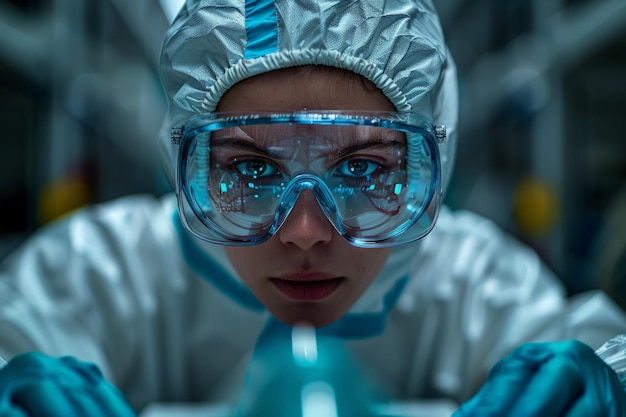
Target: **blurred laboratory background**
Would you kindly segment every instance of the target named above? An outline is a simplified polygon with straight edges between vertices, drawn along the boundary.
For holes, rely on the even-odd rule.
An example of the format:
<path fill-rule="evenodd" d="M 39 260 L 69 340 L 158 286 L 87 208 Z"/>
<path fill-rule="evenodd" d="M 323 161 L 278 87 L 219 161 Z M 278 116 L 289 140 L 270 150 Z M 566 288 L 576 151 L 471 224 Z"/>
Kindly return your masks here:
<path fill-rule="evenodd" d="M 469 209 L 487 217 L 534 248 L 561 278 L 571 294 L 601 286 L 626 307 L 626 0 L 436 0 L 450 47 L 458 66 L 461 97 L 461 117 L 456 172 L 446 197 L 447 204 L 456 209 Z M 181 5 L 181 0 L 1 0 L 0 5 L 0 181 L 0 260 L 40 227 L 79 207 L 134 193 L 165 194 L 170 187 L 162 175 L 156 142 L 167 103 L 158 81 L 158 56 L 164 30 Z"/>

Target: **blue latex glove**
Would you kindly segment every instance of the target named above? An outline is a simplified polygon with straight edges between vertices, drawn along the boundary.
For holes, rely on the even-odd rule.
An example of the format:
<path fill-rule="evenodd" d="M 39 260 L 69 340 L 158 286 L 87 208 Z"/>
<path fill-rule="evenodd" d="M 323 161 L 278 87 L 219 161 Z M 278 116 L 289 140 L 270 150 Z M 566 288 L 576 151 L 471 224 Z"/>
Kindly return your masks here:
<path fill-rule="evenodd" d="M 43 417 L 102 417 L 106 416 L 125 417 L 136 416 L 120 391 L 106 381 L 97 367 L 90 363 L 82 362 L 72 357 L 53 358 L 40 353 L 31 352 L 18 355 L 0 370 L 0 417 Z"/>
<path fill-rule="evenodd" d="M 550 343 L 529 343 L 520 346 L 493 368 L 486 383 L 476 395 L 464 404 L 454 413 L 452 417 L 489 417 L 493 416 L 554 417 L 626 417 L 626 394 L 614 371 L 598 357 L 590 347 L 578 341 L 567 341 Z"/>

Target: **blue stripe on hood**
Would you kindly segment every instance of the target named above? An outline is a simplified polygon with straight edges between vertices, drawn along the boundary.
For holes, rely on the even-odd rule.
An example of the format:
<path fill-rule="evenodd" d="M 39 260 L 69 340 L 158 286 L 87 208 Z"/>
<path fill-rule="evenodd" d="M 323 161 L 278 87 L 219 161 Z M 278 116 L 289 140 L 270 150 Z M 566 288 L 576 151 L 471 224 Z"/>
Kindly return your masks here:
<path fill-rule="evenodd" d="M 276 11 L 272 0 L 247 0 L 245 4 L 246 33 L 247 37 L 247 43 L 244 55 L 244 59 L 252 59 L 269 54 L 278 50 L 278 31 Z"/>

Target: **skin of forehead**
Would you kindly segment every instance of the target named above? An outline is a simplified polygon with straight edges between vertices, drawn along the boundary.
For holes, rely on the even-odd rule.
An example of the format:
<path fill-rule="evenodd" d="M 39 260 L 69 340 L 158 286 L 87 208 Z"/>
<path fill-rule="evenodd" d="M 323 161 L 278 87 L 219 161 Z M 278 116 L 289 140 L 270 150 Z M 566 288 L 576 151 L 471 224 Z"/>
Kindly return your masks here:
<path fill-rule="evenodd" d="M 308 65 L 271 71 L 241 81 L 229 89 L 222 97 L 215 111 L 255 111 L 288 112 L 307 110 L 352 110 L 375 111 L 397 111 L 395 107 L 385 95 L 369 81 L 352 71 L 320 65 Z"/>

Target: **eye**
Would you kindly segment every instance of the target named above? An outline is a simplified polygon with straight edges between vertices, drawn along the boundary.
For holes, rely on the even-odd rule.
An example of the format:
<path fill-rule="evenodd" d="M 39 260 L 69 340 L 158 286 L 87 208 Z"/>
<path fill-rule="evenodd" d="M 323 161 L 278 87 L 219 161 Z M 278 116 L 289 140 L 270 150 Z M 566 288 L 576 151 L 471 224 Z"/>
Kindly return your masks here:
<path fill-rule="evenodd" d="M 238 161 L 234 165 L 241 175 L 253 178 L 259 178 L 273 176 L 279 174 L 279 171 L 270 163 L 261 159 L 250 159 L 248 160 Z"/>
<path fill-rule="evenodd" d="M 334 175 L 357 178 L 360 177 L 364 177 L 372 174 L 376 171 L 381 168 L 381 165 L 377 163 L 370 160 L 362 159 L 352 159 L 345 161 L 338 165 Z"/>

